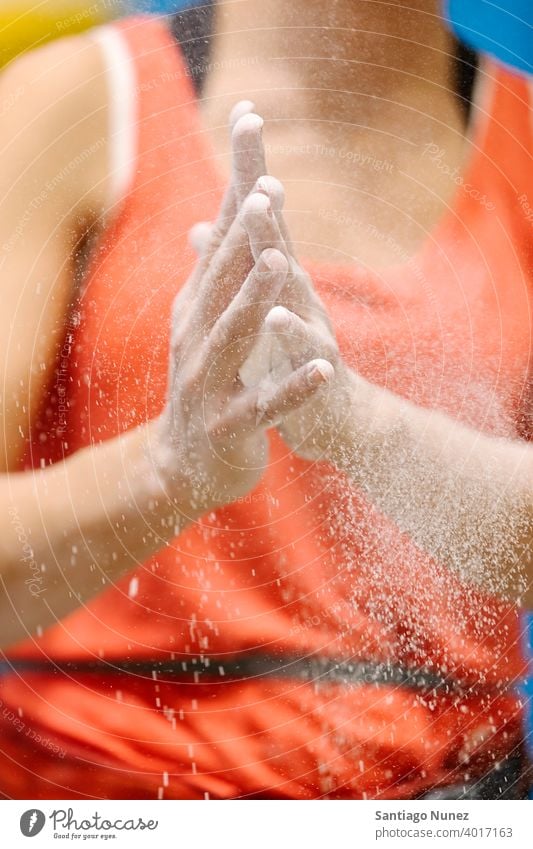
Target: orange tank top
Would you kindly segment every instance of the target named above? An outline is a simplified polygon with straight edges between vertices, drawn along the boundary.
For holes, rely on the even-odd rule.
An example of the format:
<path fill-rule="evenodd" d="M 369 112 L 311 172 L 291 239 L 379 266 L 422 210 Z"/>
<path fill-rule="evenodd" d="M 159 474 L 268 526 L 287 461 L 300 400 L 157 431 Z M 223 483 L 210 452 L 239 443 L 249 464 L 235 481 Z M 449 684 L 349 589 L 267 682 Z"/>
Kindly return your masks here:
<path fill-rule="evenodd" d="M 65 753 L 57 773 L 47 748 L 33 742 L 32 798 L 69 794 L 190 797 L 254 795 L 404 798 L 439 783 L 477 775 L 520 740 L 520 704 L 507 688 L 524 674 L 517 609 L 463 583 L 423 553 L 339 474 L 296 458 L 272 432 L 270 465 L 262 483 L 244 499 L 205 517 L 143 565 L 56 626 L 8 652 L 11 659 L 45 659 L 60 664 L 59 671 L 12 676 L 3 684 L 4 703 L 20 705 L 44 735 Z M 470 158 L 464 172 L 450 175 L 457 188 L 449 209 L 415 256 L 377 274 L 354 266 L 306 265 L 334 323 L 344 359 L 367 378 L 424 406 L 439 408 L 487 433 L 527 437 L 529 433 L 532 264 L 533 188 L 531 111 L 526 81 L 488 63 L 479 71 L 485 93 L 477 106 Z M 135 176 L 119 214 L 92 253 L 72 335 L 66 431 L 58 426 L 57 400 L 52 389 L 32 432 L 25 466 L 48 463 L 155 417 L 165 401 L 170 304 L 194 265 L 186 234 L 195 222 L 215 217 L 223 187 L 201 123 L 191 81 L 174 40 L 159 20 L 142 17 L 113 24 L 132 59 L 135 74 L 137 148 Z M 4 757 L 0 790 L 21 795 L 29 776 Z M 414 681 L 423 669 L 436 688 L 405 688 L 394 678 L 399 669 Z M 378 681 L 356 675 L 364 667 L 386 671 Z M 160 670 L 179 667 L 190 678 L 178 680 Z M 135 673 L 124 673 L 121 662 L 140 662 Z M 298 673 L 300 663 L 314 664 L 312 676 Z M 437 168 L 444 167 L 437 150 L 427 149 Z M 284 673 L 263 675 L 264 663 Z M 82 665 L 100 663 L 98 676 Z M 68 661 L 83 663 L 65 672 Z"/>

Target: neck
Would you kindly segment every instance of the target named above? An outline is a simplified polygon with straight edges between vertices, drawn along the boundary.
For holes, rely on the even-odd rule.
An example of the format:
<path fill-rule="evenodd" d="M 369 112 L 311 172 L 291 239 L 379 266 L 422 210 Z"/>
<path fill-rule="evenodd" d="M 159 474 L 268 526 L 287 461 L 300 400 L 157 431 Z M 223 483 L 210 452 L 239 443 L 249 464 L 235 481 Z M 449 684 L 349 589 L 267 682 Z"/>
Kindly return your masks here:
<path fill-rule="evenodd" d="M 215 35 L 212 50 L 212 71 L 206 87 L 207 112 L 223 114 L 229 102 L 243 95 L 254 100 L 258 111 L 267 119 L 283 119 L 290 109 L 291 119 L 316 121 L 317 115 L 330 121 L 352 122 L 357 113 L 357 126 L 363 126 L 366 118 L 375 128 L 377 113 L 381 123 L 389 123 L 400 103 L 404 109 L 415 108 L 424 100 L 424 117 L 441 117 L 444 103 L 448 114 L 451 108 L 459 114 L 450 83 L 451 39 L 438 13 L 439 0 L 391 0 L 385 3 L 368 0 L 329 0 L 325 3 L 314 0 L 218 0 L 215 16 Z"/>
<path fill-rule="evenodd" d="M 453 44 L 438 12 L 439 0 L 327 0 L 219 0 L 215 12 L 215 32 L 202 104 L 204 126 L 210 135 L 221 166 L 228 163 L 227 117 L 236 100 L 251 99 L 266 122 L 264 135 L 269 170 L 284 182 L 287 194 L 286 215 L 295 240 L 309 243 L 326 239 L 327 247 L 357 256 L 363 261 L 376 266 L 389 260 L 380 239 L 373 245 L 364 228 L 325 226 L 322 211 L 331 209 L 350 220 L 354 215 L 388 233 L 408 252 L 416 249 L 426 231 L 439 219 L 456 186 L 422 154 L 430 143 L 446 152 L 446 161 L 451 170 L 462 163 L 464 122 L 451 81 Z M 312 248 L 318 257 L 323 248 Z"/>

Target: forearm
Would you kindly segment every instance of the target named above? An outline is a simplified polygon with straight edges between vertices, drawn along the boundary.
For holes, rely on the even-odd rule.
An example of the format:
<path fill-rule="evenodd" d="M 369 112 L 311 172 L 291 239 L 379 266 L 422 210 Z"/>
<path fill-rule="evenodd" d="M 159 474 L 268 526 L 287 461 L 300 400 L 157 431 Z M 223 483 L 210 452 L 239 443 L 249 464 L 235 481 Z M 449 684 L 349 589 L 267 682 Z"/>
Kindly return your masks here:
<path fill-rule="evenodd" d="M 196 516 L 193 511 L 187 482 L 174 481 L 170 496 L 154 461 L 155 425 L 147 425 L 95 447 L 82 450 L 70 458 L 45 469 L 5 476 L 0 490 L 2 526 L 0 533 L 0 611 L 0 647 L 5 647 L 59 620 L 148 558 L 184 529 Z"/>
<path fill-rule="evenodd" d="M 467 427 L 438 411 L 421 408 L 350 373 L 350 400 L 334 453 L 334 463 L 346 471 L 367 494 L 370 501 L 395 521 L 401 530 L 409 534 L 418 546 L 455 570 L 461 577 L 497 594 L 533 602 L 533 593 L 524 592 L 526 585 L 533 583 L 531 544 L 533 540 L 533 449 L 528 443 L 491 437 Z"/>

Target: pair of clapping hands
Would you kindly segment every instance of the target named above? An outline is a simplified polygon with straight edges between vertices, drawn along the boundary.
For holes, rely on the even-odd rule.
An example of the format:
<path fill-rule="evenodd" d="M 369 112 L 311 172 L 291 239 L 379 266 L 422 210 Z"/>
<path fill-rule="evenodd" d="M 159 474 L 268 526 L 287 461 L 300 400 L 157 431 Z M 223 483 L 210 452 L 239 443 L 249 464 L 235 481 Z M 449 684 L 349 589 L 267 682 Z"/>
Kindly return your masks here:
<path fill-rule="evenodd" d="M 260 481 L 268 459 L 267 429 L 276 426 L 291 449 L 308 459 L 320 459 L 328 440 L 327 422 L 335 419 L 326 414 L 343 366 L 328 318 L 309 278 L 295 258 L 282 213 L 283 187 L 267 173 L 262 137 L 263 120 L 253 112 L 253 104 L 243 100 L 232 111 L 232 177 L 215 224 L 198 224 L 191 233 L 191 242 L 199 255 L 198 264 L 173 305 L 168 401 L 161 420 L 163 438 L 170 448 L 164 467 L 189 483 L 194 501 L 203 511 L 243 496 Z"/>

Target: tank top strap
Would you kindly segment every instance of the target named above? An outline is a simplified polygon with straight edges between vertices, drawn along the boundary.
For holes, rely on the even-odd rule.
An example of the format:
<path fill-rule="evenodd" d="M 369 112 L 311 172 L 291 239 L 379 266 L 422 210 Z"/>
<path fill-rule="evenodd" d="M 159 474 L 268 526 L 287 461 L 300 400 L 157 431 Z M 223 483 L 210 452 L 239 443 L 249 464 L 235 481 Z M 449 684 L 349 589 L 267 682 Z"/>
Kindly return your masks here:
<path fill-rule="evenodd" d="M 164 18 L 153 16 L 137 16 L 93 28 L 89 36 L 100 44 L 104 56 L 109 94 L 109 165 L 111 177 L 111 187 L 105 213 L 109 220 L 118 209 L 134 183 L 141 153 L 148 151 L 143 137 L 147 127 L 147 118 L 162 114 L 184 103 L 195 109 L 196 95 L 190 68 L 182 49 L 170 31 Z"/>

